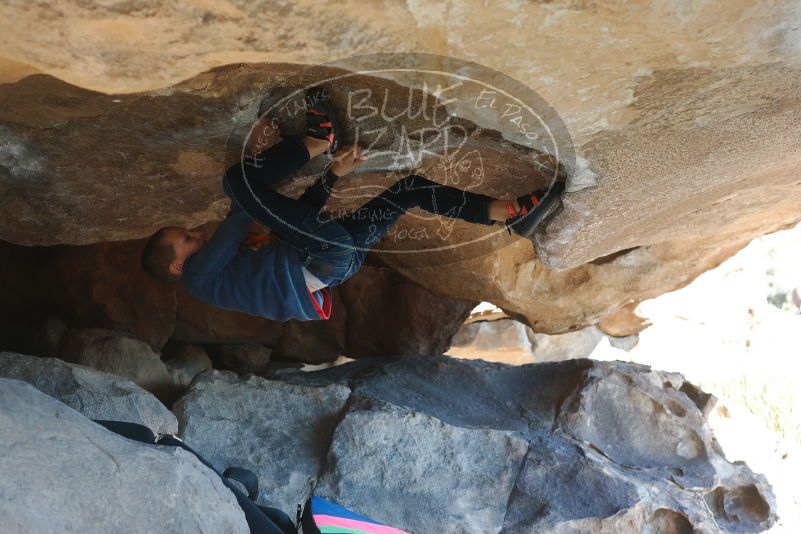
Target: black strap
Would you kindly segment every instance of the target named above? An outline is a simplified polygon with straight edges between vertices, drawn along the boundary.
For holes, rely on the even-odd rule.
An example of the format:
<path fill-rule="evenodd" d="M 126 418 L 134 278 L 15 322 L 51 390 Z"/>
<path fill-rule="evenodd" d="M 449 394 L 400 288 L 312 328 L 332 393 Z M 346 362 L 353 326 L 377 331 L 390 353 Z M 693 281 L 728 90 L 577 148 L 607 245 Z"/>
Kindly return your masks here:
<path fill-rule="evenodd" d="M 276 508 L 258 505 L 257 504 L 258 509 L 282 530 L 286 534 L 298 534 L 298 528 L 295 523 L 293 523 L 289 516 L 282 511 Z"/>
<path fill-rule="evenodd" d="M 321 534 L 321 532 L 317 526 L 314 519 L 312 507 L 312 500 L 309 496 L 303 508 L 302 514 L 299 520 L 299 525 L 302 526 L 302 530 L 303 534 Z"/>
<path fill-rule="evenodd" d="M 253 501 L 257 500 L 259 492 L 259 485 L 257 476 L 252 471 L 238 467 L 229 467 L 224 471 L 223 476 L 236 481 L 242 484 L 248 492 L 248 497 Z"/>
<path fill-rule="evenodd" d="M 132 440 L 144 443 L 152 444 L 156 442 L 156 437 L 150 428 L 140 424 L 119 421 L 103 420 L 92 420 L 96 423 L 115 433 Z"/>
<path fill-rule="evenodd" d="M 232 492 L 236 498 L 237 502 L 243 511 L 250 530 L 251 534 L 296 534 L 297 530 L 292 523 L 288 516 L 279 517 L 280 510 L 274 510 L 271 515 L 280 520 L 280 524 L 275 522 L 250 500 L 246 496 L 238 487 L 224 476 L 220 479 Z M 213 471 L 219 476 L 219 472 L 208 462 L 180 440 L 169 434 L 162 435 L 157 439 L 150 429 L 142 425 L 116 421 L 96 420 L 94 421 L 111 431 L 133 440 L 151 444 L 156 443 L 160 445 L 179 447 L 194 455 L 200 462 Z M 256 479 L 256 491 L 258 488 L 258 484 Z"/>

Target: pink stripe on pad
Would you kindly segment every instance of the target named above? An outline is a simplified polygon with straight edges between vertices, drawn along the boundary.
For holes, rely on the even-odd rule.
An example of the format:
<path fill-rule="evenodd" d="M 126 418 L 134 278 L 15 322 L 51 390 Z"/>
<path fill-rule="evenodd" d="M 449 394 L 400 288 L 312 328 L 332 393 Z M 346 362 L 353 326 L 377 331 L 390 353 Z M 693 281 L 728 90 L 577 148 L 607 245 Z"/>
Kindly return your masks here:
<path fill-rule="evenodd" d="M 313 514 L 314 520 L 318 527 L 329 526 L 335 526 L 355 529 L 359 529 L 371 534 L 410 534 L 406 532 L 392 527 L 368 522 L 332 516 Z"/>

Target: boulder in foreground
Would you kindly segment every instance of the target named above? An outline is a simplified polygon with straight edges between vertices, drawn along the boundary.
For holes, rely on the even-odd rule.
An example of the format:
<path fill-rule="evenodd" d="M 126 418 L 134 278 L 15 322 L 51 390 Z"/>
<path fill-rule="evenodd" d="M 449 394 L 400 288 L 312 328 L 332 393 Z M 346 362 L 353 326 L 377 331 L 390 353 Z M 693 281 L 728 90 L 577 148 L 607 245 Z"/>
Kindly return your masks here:
<path fill-rule="evenodd" d="M 634 364 L 580 360 L 516 366 L 435 357 L 360 361 L 313 373 L 290 373 L 277 380 L 237 377 L 230 373 L 207 372 L 199 377 L 177 408 L 182 437 L 218 467 L 245 465 L 258 473 L 264 491 L 260 501 L 291 511 L 312 492 L 395 527 L 417 533 L 479 532 L 760 532 L 775 523 L 774 500 L 769 483 L 742 463 L 731 463 L 725 458 L 706 421 L 708 401 L 679 374 L 656 371 Z"/>
<path fill-rule="evenodd" d="M 155 433 L 172 433 L 177 431 L 177 421 L 174 415 L 150 393 L 125 378 L 79 365 L 67 363 L 55 358 L 44 358 L 0 351 L 0 377 L 22 380 L 78 411 L 90 419 L 98 419 L 130 422 L 145 425 Z"/>
<path fill-rule="evenodd" d="M 4 532 L 60 532 L 71 533 L 106 532 L 249 533 L 244 516 L 233 495 L 214 472 L 204 466 L 190 453 L 178 448 L 145 445 L 125 439 L 101 427 L 67 406 L 38 391 L 32 386 L 16 380 L 0 379 L 0 473 L 0 523 Z"/>

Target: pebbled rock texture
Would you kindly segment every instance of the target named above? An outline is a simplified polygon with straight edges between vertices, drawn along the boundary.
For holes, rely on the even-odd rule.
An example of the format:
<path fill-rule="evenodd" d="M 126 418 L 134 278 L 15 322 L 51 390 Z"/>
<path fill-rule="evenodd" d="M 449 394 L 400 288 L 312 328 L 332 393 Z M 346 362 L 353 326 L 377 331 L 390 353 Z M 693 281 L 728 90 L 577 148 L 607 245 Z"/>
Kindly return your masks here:
<path fill-rule="evenodd" d="M 289 514 L 307 497 L 317 476 L 334 428 L 350 392 L 346 386 L 309 387 L 265 380 L 254 375 L 244 380 L 231 372 L 210 371 L 199 376 L 190 389 L 173 407 L 180 423 L 180 437 L 220 471 L 232 466 L 250 469 L 259 475 L 260 503 L 279 507 Z"/>

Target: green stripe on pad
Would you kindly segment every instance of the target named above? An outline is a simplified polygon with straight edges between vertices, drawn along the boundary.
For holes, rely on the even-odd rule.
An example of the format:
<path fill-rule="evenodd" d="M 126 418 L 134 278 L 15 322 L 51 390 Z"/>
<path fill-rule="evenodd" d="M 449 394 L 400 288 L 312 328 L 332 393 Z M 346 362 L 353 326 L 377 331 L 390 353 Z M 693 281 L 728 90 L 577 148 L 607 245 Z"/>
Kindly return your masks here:
<path fill-rule="evenodd" d="M 369 532 L 359 529 L 355 529 L 346 527 L 338 526 L 318 526 L 319 531 L 323 534 L 341 534 L 370 534 Z"/>

